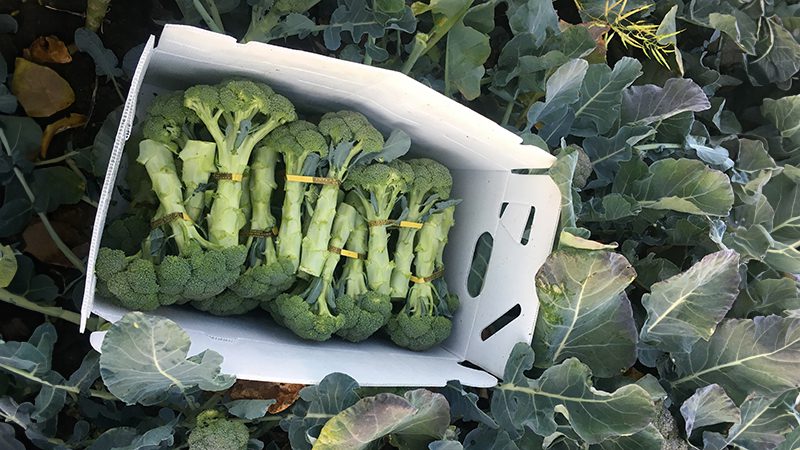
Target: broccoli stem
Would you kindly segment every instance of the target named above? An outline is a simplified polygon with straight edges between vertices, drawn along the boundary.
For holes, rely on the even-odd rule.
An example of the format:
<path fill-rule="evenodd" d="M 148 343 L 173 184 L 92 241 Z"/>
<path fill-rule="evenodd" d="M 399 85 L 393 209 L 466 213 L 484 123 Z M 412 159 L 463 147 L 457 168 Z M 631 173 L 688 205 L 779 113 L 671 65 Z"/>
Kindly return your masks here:
<path fill-rule="evenodd" d="M 193 140 L 188 140 L 179 155 L 183 163 L 181 174 L 181 178 L 185 187 L 184 198 L 184 205 L 189 216 L 193 221 L 197 221 L 201 218 L 204 208 L 204 195 L 202 191 L 196 191 L 199 186 L 207 183 L 210 175 L 215 170 L 214 161 L 216 150 L 216 144 L 213 142 L 208 142 Z"/>
<path fill-rule="evenodd" d="M 365 265 L 366 269 L 368 283 L 371 290 L 385 295 L 389 295 L 391 291 L 390 278 L 392 270 L 392 264 L 390 261 L 388 250 L 388 239 L 389 235 L 385 225 L 369 227 L 369 234 L 367 260 Z"/>
<path fill-rule="evenodd" d="M 285 197 L 282 208 L 282 212 L 278 243 L 278 255 L 292 262 L 294 272 L 299 267 L 302 238 L 302 209 L 306 187 L 304 183 L 290 181 L 286 183 L 285 192 Z"/>
<path fill-rule="evenodd" d="M 146 139 L 140 142 L 140 151 L 137 161 L 144 166 L 151 180 L 153 189 L 160 202 L 160 209 L 165 214 L 188 214 L 183 203 L 182 185 L 178 177 L 172 153 L 167 145 L 153 140 Z M 207 242 L 199 234 L 193 223 L 179 219 L 169 222 L 176 243 L 180 252 L 185 252 L 188 248 L 189 243 L 194 239 L 206 247 Z"/>
<path fill-rule="evenodd" d="M 255 150 L 250 167 L 250 182 L 249 187 L 252 212 L 251 229 L 256 230 L 270 230 L 276 225 L 276 220 L 271 211 L 271 200 L 273 191 L 277 186 L 275 179 L 275 167 L 279 154 L 273 149 L 267 146 L 261 146 Z M 267 238 L 264 255 L 268 262 L 273 262 L 276 258 L 273 238 Z"/>
<path fill-rule="evenodd" d="M 356 210 L 352 206 L 342 202 L 337 209 L 329 245 L 333 247 L 344 248 L 347 241 L 355 226 L 357 214 Z M 329 252 L 326 257 L 321 276 L 328 285 L 332 284 L 336 267 L 341 257 L 339 253 Z"/>
<path fill-rule="evenodd" d="M 436 271 L 436 264 L 448 239 L 449 230 L 454 223 L 453 216 L 455 207 L 451 206 L 441 212 L 434 214 L 428 219 L 419 232 L 418 241 L 416 247 L 415 268 L 417 277 L 424 278 L 430 277 Z M 436 305 L 432 283 L 428 281 L 423 283 L 416 283 L 410 288 L 408 300 L 408 308 L 416 315 L 424 314 L 435 315 Z"/>
<path fill-rule="evenodd" d="M 210 241 L 223 247 L 232 247 L 238 245 L 239 241 L 239 232 L 245 223 L 245 217 L 240 207 L 240 203 L 242 191 L 242 181 L 237 181 L 219 179 L 218 183 L 208 220 Z"/>
<path fill-rule="evenodd" d="M 398 237 L 393 260 L 394 265 L 391 276 L 391 296 L 398 298 L 405 298 L 408 292 L 412 266 L 414 257 L 414 241 L 419 229 L 413 228 L 401 228 L 398 233 Z M 430 209 L 429 205 L 423 212 L 416 206 L 423 203 L 423 197 L 418 194 L 416 190 L 412 190 L 409 195 L 408 202 L 411 207 L 406 220 L 416 222 Z"/>
<path fill-rule="evenodd" d="M 339 190 L 338 185 L 324 185 L 321 190 L 315 206 L 314 213 L 305 236 L 302 241 L 300 270 L 314 276 L 319 276 L 323 268 L 328 251 L 327 249 L 337 205 Z"/>
<path fill-rule="evenodd" d="M 341 277 L 342 283 L 344 283 L 340 288 L 340 294 L 345 294 L 355 298 L 367 292 L 368 291 L 366 283 L 364 267 L 364 259 L 348 258 L 345 262 Z M 347 249 L 364 255 L 367 250 L 368 231 L 366 221 L 358 214 L 355 220 L 355 226 L 346 243 Z"/>

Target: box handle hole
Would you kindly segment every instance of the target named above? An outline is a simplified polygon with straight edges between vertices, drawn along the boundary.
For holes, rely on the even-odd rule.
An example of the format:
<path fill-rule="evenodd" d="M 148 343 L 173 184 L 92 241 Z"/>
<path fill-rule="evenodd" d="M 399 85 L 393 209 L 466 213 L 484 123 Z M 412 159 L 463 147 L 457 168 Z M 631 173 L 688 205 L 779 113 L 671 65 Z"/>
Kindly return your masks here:
<path fill-rule="evenodd" d="M 521 308 L 519 304 L 517 304 L 511 308 L 490 324 L 481 331 L 481 340 L 485 341 L 521 315 Z"/>
<path fill-rule="evenodd" d="M 509 204 L 509 202 L 503 202 L 501 205 L 499 216 L 501 218 L 502 218 L 505 211 Z"/>
<path fill-rule="evenodd" d="M 492 253 L 493 241 L 492 235 L 487 232 L 483 232 L 479 237 L 476 243 L 469 274 L 467 280 L 467 291 L 470 296 L 477 297 L 481 292 L 483 288 L 486 274 Z"/>
<path fill-rule="evenodd" d="M 528 244 L 535 215 L 535 207 L 531 206 L 530 210 L 520 242 L 521 244 L 526 245 Z"/>

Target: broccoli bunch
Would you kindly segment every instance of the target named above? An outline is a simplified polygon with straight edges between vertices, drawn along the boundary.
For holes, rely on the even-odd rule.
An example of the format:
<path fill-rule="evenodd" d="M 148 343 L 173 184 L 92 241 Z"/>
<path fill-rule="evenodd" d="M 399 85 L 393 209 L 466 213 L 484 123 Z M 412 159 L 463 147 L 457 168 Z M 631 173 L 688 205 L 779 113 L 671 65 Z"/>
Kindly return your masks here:
<path fill-rule="evenodd" d="M 437 266 L 437 262 L 441 265 L 441 258 L 448 236 L 449 230 L 454 224 L 454 206 L 449 206 L 442 211 L 430 216 L 417 235 L 414 264 L 418 279 L 410 289 L 403 308 L 389 319 L 386 329 L 391 339 L 396 345 L 417 351 L 426 350 L 444 341 L 450 334 L 452 327 L 451 316 L 458 306 L 457 297 L 446 292 L 446 287 L 439 289 L 433 283 L 434 273 L 442 268 Z"/>
<path fill-rule="evenodd" d="M 240 421 L 227 418 L 220 412 L 216 410 L 207 410 L 198 415 L 196 421 L 196 426 L 189 432 L 188 442 L 189 450 L 246 450 L 250 436 L 249 431 L 246 425 Z"/>

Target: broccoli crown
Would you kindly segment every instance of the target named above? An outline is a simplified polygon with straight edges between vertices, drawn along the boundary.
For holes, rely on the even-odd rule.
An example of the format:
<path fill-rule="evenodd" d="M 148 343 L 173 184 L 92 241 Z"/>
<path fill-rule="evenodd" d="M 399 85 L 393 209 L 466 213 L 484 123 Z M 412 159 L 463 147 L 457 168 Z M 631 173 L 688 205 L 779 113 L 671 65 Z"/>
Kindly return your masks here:
<path fill-rule="evenodd" d="M 336 300 L 337 312 L 345 319 L 342 328 L 335 334 L 351 342 L 359 342 L 365 340 L 386 324 L 391 316 L 392 308 L 390 297 L 373 291 L 369 291 L 359 296 L 357 301 L 350 296 L 346 295 L 340 297 Z"/>
<path fill-rule="evenodd" d="M 415 351 L 421 351 L 429 349 L 441 343 L 450 335 L 452 327 L 452 323 L 450 319 L 442 316 L 415 314 L 409 314 L 406 308 L 405 308 L 389 319 L 386 329 L 392 341 L 399 346 Z"/>
<path fill-rule="evenodd" d="M 260 299 L 250 298 L 244 298 L 230 290 L 224 290 L 220 295 L 205 299 L 192 301 L 192 305 L 197 309 L 214 315 L 221 316 L 239 315 L 249 312 L 258 307 L 260 303 Z"/>
<path fill-rule="evenodd" d="M 416 196 L 418 201 L 422 202 L 430 195 L 435 195 L 440 199 L 447 199 L 450 195 L 452 184 L 452 177 L 448 168 L 434 160 L 425 158 L 407 160 L 407 163 L 413 172 L 413 180 L 409 189 L 411 194 Z"/>
<path fill-rule="evenodd" d="M 147 119 L 143 122 L 142 131 L 145 138 L 150 139 L 167 144 L 175 142 L 182 136 L 184 129 L 184 124 L 188 121 L 192 121 L 194 116 L 183 104 L 183 92 L 179 91 L 159 96 L 152 102 L 147 112 Z"/>
<path fill-rule="evenodd" d="M 385 219 L 391 212 L 395 203 L 401 194 L 406 191 L 408 185 L 412 180 L 413 174 L 409 165 L 399 160 L 395 160 L 388 164 L 378 163 L 358 166 L 350 169 L 343 186 L 345 190 L 356 190 L 361 197 L 361 201 L 369 216 L 379 216 Z M 372 209 L 372 215 L 368 212 Z"/>
<path fill-rule="evenodd" d="M 252 116 L 260 112 L 265 114 L 269 112 L 269 98 L 273 93 L 272 89 L 265 85 L 248 80 L 240 79 L 232 79 L 224 81 L 218 85 L 219 101 L 223 110 L 230 112 L 240 113 L 246 116 Z"/>
<path fill-rule="evenodd" d="M 137 253 L 141 248 L 141 244 L 146 238 L 151 231 L 149 222 L 139 214 L 133 214 L 115 220 L 107 226 L 103 235 L 102 245 L 108 247 L 121 250 L 130 255 Z"/>
<path fill-rule="evenodd" d="M 360 146 L 362 151 L 367 153 L 378 152 L 383 149 L 384 141 L 383 135 L 373 126 L 363 114 L 353 111 L 339 111 L 337 112 L 330 112 L 323 115 L 319 124 L 319 129 L 322 134 L 328 137 L 333 145 L 337 145 L 344 142 L 352 142 Z"/>
<path fill-rule="evenodd" d="M 221 413 L 212 410 L 203 412 L 198 416 L 196 427 L 191 430 L 188 438 L 189 450 L 246 450 L 249 439 L 249 430 L 242 422 L 225 418 Z"/>
<path fill-rule="evenodd" d="M 103 247 L 99 249 L 95 265 L 95 273 L 100 280 L 107 281 L 114 275 L 125 270 L 128 265 L 128 260 L 124 251 Z"/>
<path fill-rule="evenodd" d="M 152 310 L 160 306 L 158 297 L 159 289 L 154 265 L 151 261 L 142 259 L 134 259 L 125 270 L 114 274 L 107 280 L 107 287 L 117 300 L 121 306 L 131 310 L 146 311 Z"/>
<path fill-rule="evenodd" d="M 323 341 L 330 339 L 335 332 L 340 329 L 344 321 L 343 317 L 333 315 L 326 309 L 319 311 L 313 305 L 308 303 L 305 299 L 297 295 L 281 294 L 274 300 L 268 303 L 269 312 L 278 323 L 288 328 L 299 337 L 310 340 Z"/>
<path fill-rule="evenodd" d="M 287 290 L 291 287 L 295 280 L 293 264 L 287 259 L 283 258 L 279 258 L 271 263 L 258 265 L 250 268 L 240 275 L 238 279 L 230 287 L 231 290 L 243 298 L 251 298 L 258 297 L 263 300 L 270 299 Z"/>
<path fill-rule="evenodd" d="M 157 269 L 157 275 L 161 293 L 167 295 L 182 295 L 186 285 L 192 277 L 192 266 L 189 260 L 180 256 L 168 255 L 162 260 Z"/>
<path fill-rule="evenodd" d="M 197 247 L 187 255 L 192 268 L 192 277 L 185 283 L 184 297 L 195 300 L 200 300 L 212 297 L 222 292 L 239 278 L 241 268 L 245 261 L 247 254 L 247 249 L 243 244 L 232 247 L 227 247 L 220 249 L 214 249 L 202 250 Z"/>
<path fill-rule="evenodd" d="M 306 159 L 310 154 L 315 153 L 319 154 L 323 157 L 327 155 L 328 146 L 324 138 L 319 132 L 316 126 L 309 122 L 300 120 L 291 122 L 276 129 L 265 138 L 265 143 L 283 154 L 287 172 L 291 174 L 298 174 L 302 171 L 303 165 Z"/>
<path fill-rule="evenodd" d="M 220 108 L 220 96 L 217 87 L 208 85 L 196 85 L 185 90 L 183 98 L 184 102 L 184 106 L 195 112 L 202 117 L 206 115 L 209 117 L 213 116 Z"/>

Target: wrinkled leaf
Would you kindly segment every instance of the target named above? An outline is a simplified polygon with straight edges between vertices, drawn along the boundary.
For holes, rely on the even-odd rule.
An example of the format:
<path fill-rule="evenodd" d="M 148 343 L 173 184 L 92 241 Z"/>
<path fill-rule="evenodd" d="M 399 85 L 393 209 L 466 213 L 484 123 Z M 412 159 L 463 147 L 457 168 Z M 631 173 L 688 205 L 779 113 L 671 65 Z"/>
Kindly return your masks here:
<path fill-rule="evenodd" d="M 240 418 L 250 420 L 258 419 L 265 416 L 270 406 L 276 403 L 275 399 L 261 400 L 249 399 L 251 400 L 236 400 L 226 403 L 225 405 L 229 413 Z"/>
<path fill-rule="evenodd" d="M 740 419 L 740 412 L 738 408 L 719 385 L 715 384 L 710 385 L 699 389 L 681 405 L 680 411 L 685 421 L 685 430 L 687 436 L 691 436 L 694 431 L 711 425 L 715 425 L 723 423 L 737 423 Z"/>
<path fill-rule="evenodd" d="M 709 109 L 711 105 L 706 95 L 699 86 L 690 79 L 672 78 L 665 82 L 663 88 L 655 85 L 631 86 L 623 91 L 621 123 L 629 123 L 648 124 L 664 120 L 681 113 L 689 111 L 697 112 Z"/>
<path fill-rule="evenodd" d="M 72 58 L 64 42 L 55 36 L 41 36 L 33 41 L 28 49 L 23 49 L 23 54 L 25 58 L 37 63 L 42 64 L 52 63 L 63 64 L 71 62 Z"/>
<path fill-rule="evenodd" d="M 208 391 L 221 391 L 233 385 L 234 377 L 220 374 L 221 356 L 214 351 L 204 351 L 191 360 L 186 360 L 190 343 L 188 335 L 174 321 L 138 312 L 130 312 L 114 324 L 105 336 L 101 347 L 100 368 L 102 378 L 110 392 L 128 405 L 139 403 L 146 405 L 157 404 L 172 394 L 189 392 L 196 387 Z"/>
<path fill-rule="evenodd" d="M 594 64 L 589 66 L 581 87 L 579 100 L 575 107 L 575 121 L 573 125 L 572 134 L 580 136 L 594 136 L 606 133 L 618 119 L 622 97 L 622 91 L 641 75 L 641 64 L 633 58 L 625 57 L 615 63 L 613 70 L 604 64 Z"/>
<path fill-rule="evenodd" d="M 787 96 L 776 99 L 767 98 L 763 100 L 761 111 L 762 115 L 779 130 L 781 136 L 794 142 L 800 145 L 800 95 Z"/>
<path fill-rule="evenodd" d="M 634 191 L 633 195 L 639 202 L 642 207 L 660 210 L 669 210 L 693 214 L 716 216 L 727 216 L 733 204 L 733 194 L 729 178 L 723 173 L 709 168 L 699 161 L 687 159 L 665 159 L 653 163 L 649 168 L 650 176 L 641 181 L 634 183 Z"/>
<path fill-rule="evenodd" d="M 598 444 L 590 446 L 588 450 L 632 450 L 655 449 L 662 449 L 664 444 L 664 439 L 656 427 L 651 424 L 646 427 L 642 430 L 629 436 L 621 436 L 606 440 Z"/>
<path fill-rule="evenodd" d="M 534 334 L 533 347 L 536 353 L 536 366 L 546 368 L 570 358 L 578 358 L 598 376 L 606 377 L 619 374 L 632 365 L 636 358 L 636 330 L 629 301 L 624 291 L 636 275 L 628 261 L 621 255 L 605 251 L 592 251 L 558 250 L 550 256 L 537 274 L 536 283 L 540 309 Z"/>
<path fill-rule="evenodd" d="M 440 391 L 450 405 L 450 414 L 453 420 L 461 419 L 468 421 L 481 423 L 495 429 L 497 425 L 491 417 L 478 407 L 477 403 L 478 399 L 478 395 L 474 393 L 466 391 L 459 381 L 449 381 L 445 387 Z"/>
<path fill-rule="evenodd" d="M 765 397 L 752 394 L 747 397 L 741 405 L 741 420 L 737 421 L 728 431 L 727 436 L 714 432 L 703 432 L 704 450 L 725 450 L 732 444 L 736 447 L 748 449 L 772 449 L 784 440 L 784 435 L 797 427 L 797 419 L 790 406 L 785 403 L 787 399 L 780 399 L 776 401 L 771 397 Z"/>
<path fill-rule="evenodd" d="M 50 68 L 36 64 L 21 58 L 17 58 L 11 88 L 14 95 L 30 117 L 48 117 L 70 106 L 75 100 L 75 94 L 68 82 Z"/>
<path fill-rule="evenodd" d="M 492 51 L 489 44 L 489 36 L 460 22 L 451 29 L 447 36 L 446 64 L 445 68 L 446 92 L 451 93 L 456 89 L 468 100 L 473 100 L 479 96 L 481 92 L 480 82 L 485 73 L 484 64 Z"/>

